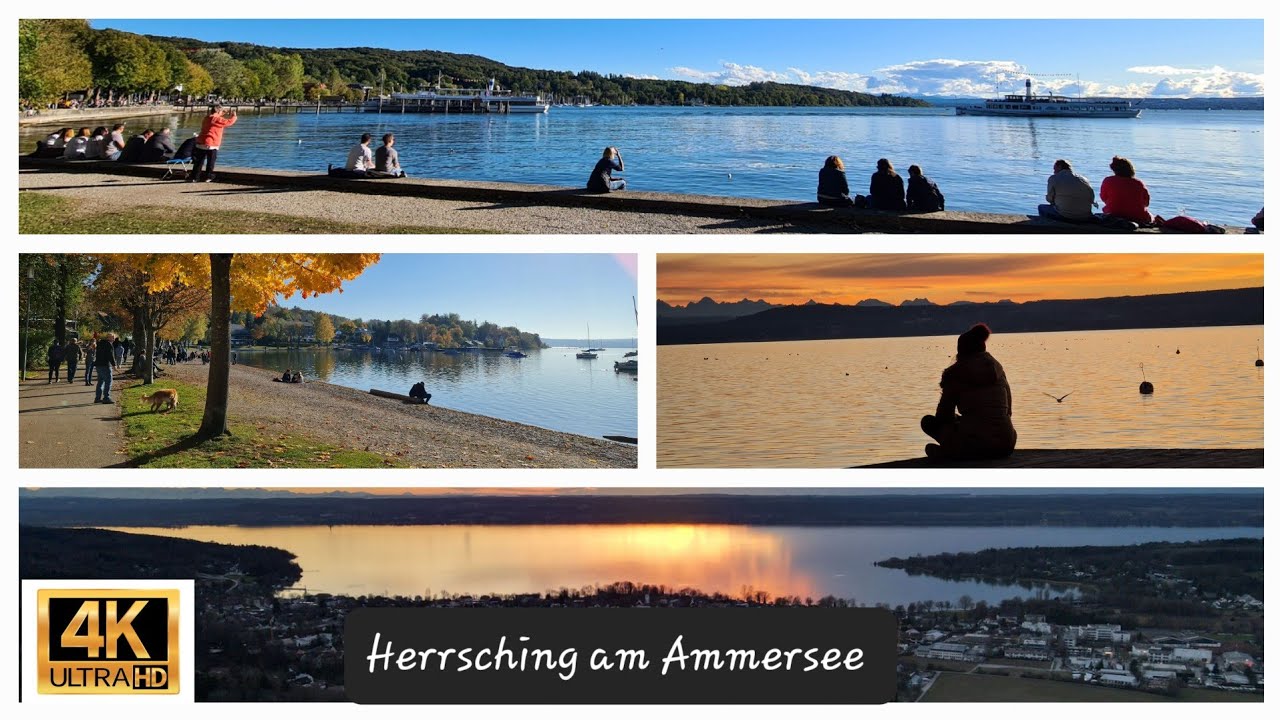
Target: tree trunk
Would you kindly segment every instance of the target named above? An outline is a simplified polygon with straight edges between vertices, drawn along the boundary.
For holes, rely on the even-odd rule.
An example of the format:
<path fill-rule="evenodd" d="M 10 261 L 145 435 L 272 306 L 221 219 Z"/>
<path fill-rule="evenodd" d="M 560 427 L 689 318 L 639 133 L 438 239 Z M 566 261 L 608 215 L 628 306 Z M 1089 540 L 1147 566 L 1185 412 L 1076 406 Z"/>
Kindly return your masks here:
<path fill-rule="evenodd" d="M 143 313 L 142 325 L 145 339 L 147 356 L 150 361 L 144 364 L 142 376 L 144 385 L 151 385 L 154 381 L 154 373 L 155 363 L 153 359 L 155 355 L 156 345 L 155 331 L 148 317 Z"/>
<path fill-rule="evenodd" d="M 70 274 L 67 257 L 61 257 L 58 262 L 58 289 L 56 298 L 55 325 L 54 329 L 55 343 L 60 346 L 65 346 L 66 340 L 66 327 L 67 297 Z"/>
<path fill-rule="evenodd" d="M 133 313 L 132 364 L 132 373 L 137 377 L 142 377 L 144 373 L 143 357 L 149 358 L 146 335 L 139 310 Z"/>
<path fill-rule="evenodd" d="M 229 391 L 230 345 L 230 273 L 233 254 L 210 253 L 211 285 L 210 349 L 211 357 L 208 375 L 205 409 L 203 420 L 198 436 L 207 440 L 227 433 L 227 411 Z"/>

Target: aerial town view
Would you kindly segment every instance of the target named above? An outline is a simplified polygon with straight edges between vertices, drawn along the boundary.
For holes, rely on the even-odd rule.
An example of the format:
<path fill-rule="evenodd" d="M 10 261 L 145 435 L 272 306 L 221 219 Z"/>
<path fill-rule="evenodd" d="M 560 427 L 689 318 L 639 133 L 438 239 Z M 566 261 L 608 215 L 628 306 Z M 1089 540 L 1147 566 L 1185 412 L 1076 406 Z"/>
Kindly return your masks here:
<path fill-rule="evenodd" d="M 486 489 L 221 490 L 212 488 L 62 488 L 19 491 L 21 578 L 193 578 L 196 582 L 196 698 L 200 701 L 342 701 L 343 692 L 343 626 L 346 613 L 362 607 L 432 607 L 451 614 L 473 607 L 632 607 L 696 613 L 698 607 L 885 607 L 899 619 L 898 701 L 1212 701 L 1263 699 L 1262 490 L 1194 489 L 889 490 L 735 489 L 512 490 Z"/>
<path fill-rule="evenodd" d="M 26 233 L 586 233 L 911 232 L 944 233 L 1243 233 L 1263 230 L 1263 21 L 1142 19 L 1126 20 L 550 20 L 270 20 L 96 19 L 22 20 L 19 25 L 19 228 Z M 1044 43 L 1044 37 L 1071 37 L 1070 44 Z"/>

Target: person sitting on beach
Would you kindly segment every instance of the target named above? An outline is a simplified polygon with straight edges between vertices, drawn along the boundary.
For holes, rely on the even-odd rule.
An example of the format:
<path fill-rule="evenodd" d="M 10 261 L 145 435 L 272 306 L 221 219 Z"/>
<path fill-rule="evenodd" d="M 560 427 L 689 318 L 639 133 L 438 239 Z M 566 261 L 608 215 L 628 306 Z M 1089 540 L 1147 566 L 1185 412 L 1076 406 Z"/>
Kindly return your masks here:
<path fill-rule="evenodd" d="M 427 392 L 425 389 L 425 383 L 420 381 L 412 386 L 409 395 L 412 398 L 420 400 L 425 404 L 428 404 L 432 394 Z"/>
<path fill-rule="evenodd" d="M 303 377 L 299 370 L 294 370 L 289 381 L 294 384 L 300 384 L 304 382 Z"/>
<path fill-rule="evenodd" d="M 144 147 L 139 162 L 144 163 L 159 163 L 164 162 L 176 155 L 176 148 L 173 143 L 171 129 L 166 127 L 151 136 Z"/>
<path fill-rule="evenodd" d="M 817 192 L 817 200 L 820 205 L 840 207 L 853 207 L 853 201 L 849 195 L 849 189 L 843 161 L 839 156 L 833 155 L 828 157 L 819 172 Z"/>
<path fill-rule="evenodd" d="M 1264 207 L 1258 211 L 1258 212 L 1251 220 L 1252 228 L 1258 233 L 1264 233 Z"/>
<path fill-rule="evenodd" d="M 908 170 L 909 176 L 906 199 L 908 212 L 930 212 L 941 211 L 945 209 L 945 198 L 935 183 L 922 174 L 920 166 L 912 164 Z"/>
<path fill-rule="evenodd" d="M 70 160 L 80 160 L 84 159 L 88 148 L 88 144 L 91 136 L 91 128 L 87 127 L 82 127 L 74 136 L 67 140 L 63 152 L 63 158 Z"/>
<path fill-rule="evenodd" d="M 1075 173 L 1068 161 L 1059 158 L 1054 165 L 1054 174 L 1048 179 L 1046 196 L 1047 204 L 1038 205 L 1038 213 L 1041 217 L 1069 222 L 1090 222 L 1094 219 L 1092 211 L 1095 204 L 1095 194 L 1087 178 Z"/>
<path fill-rule="evenodd" d="M 624 164 L 619 151 L 616 147 L 607 147 L 593 169 L 587 185 L 587 191 L 593 193 L 606 193 L 625 190 L 627 182 L 623 179 L 613 179 L 612 172 L 624 172 Z"/>
<path fill-rule="evenodd" d="M 361 137 L 359 143 L 349 151 L 344 169 L 348 172 L 366 174 L 371 170 L 375 169 L 376 165 L 369 144 L 372 138 L 372 134 L 364 133 Z"/>
<path fill-rule="evenodd" d="M 103 159 L 110 160 L 117 160 L 126 146 L 126 141 L 124 138 L 125 123 L 117 123 L 112 128 L 103 149 Z"/>
<path fill-rule="evenodd" d="M 146 129 L 141 133 L 129 139 L 124 148 L 117 159 L 118 162 L 127 163 L 136 163 L 140 161 L 144 147 L 154 134 L 153 129 Z"/>
<path fill-rule="evenodd" d="M 291 382 L 293 370 L 291 369 L 286 369 L 280 378 L 275 378 L 274 381 L 279 382 L 287 383 Z"/>
<path fill-rule="evenodd" d="M 394 134 L 388 133 L 382 137 L 382 144 L 375 153 L 375 165 L 373 170 L 368 172 L 371 176 L 380 177 L 403 177 L 405 174 L 399 163 L 398 153 L 394 148 L 395 138 Z"/>
<path fill-rule="evenodd" d="M 1136 171 L 1131 161 L 1122 157 L 1114 156 L 1109 167 L 1114 174 L 1104 179 L 1101 185 L 1099 196 L 1104 204 L 1103 211 L 1105 215 L 1122 218 L 1143 225 L 1150 225 L 1154 220 L 1147 208 L 1150 202 L 1149 193 L 1144 183 L 1136 177 Z"/>
<path fill-rule="evenodd" d="M 926 445 L 926 456 L 936 459 L 961 460 L 997 459 L 1009 456 L 1015 448 L 1017 435 L 1011 420 L 1012 399 L 1010 386 L 1000 363 L 986 351 L 986 341 L 990 336 L 990 328 L 980 322 L 958 337 L 956 361 L 942 372 L 941 383 L 942 394 L 934 415 L 923 416 L 920 424 L 923 431 L 938 442 Z"/>
<path fill-rule="evenodd" d="M 888 159 L 882 158 L 877 161 L 877 171 L 871 176 L 869 205 L 872 209 L 888 211 L 901 212 L 907 209 L 905 197 L 904 184 L 901 177 L 896 172 Z"/>

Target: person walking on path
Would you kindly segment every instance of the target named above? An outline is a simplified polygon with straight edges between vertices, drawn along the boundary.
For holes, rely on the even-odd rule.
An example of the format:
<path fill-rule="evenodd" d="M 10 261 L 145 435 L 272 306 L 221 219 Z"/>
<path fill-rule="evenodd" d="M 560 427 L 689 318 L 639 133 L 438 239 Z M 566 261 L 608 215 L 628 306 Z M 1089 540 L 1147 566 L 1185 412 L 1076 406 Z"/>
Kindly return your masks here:
<path fill-rule="evenodd" d="M 124 359 L 124 345 L 118 337 L 113 343 L 112 348 L 116 366 L 122 366 Z"/>
<path fill-rule="evenodd" d="M 89 343 L 85 348 L 85 356 L 86 364 L 84 385 L 89 386 L 91 383 L 95 365 L 94 360 L 98 338 L 98 334 L 96 332 Z"/>
<path fill-rule="evenodd" d="M 193 153 L 194 168 L 189 182 L 212 182 L 218 153 L 225 128 L 235 124 L 237 117 L 237 112 L 233 107 L 228 114 L 222 105 L 214 105 L 202 122 L 201 131 L 197 134 L 195 149 Z"/>
<path fill-rule="evenodd" d="M 64 357 L 67 367 L 67 381 L 69 384 L 74 382 L 75 378 L 75 374 L 82 356 L 82 350 L 75 340 L 68 340 L 64 350 Z"/>
<path fill-rule="evenodd" d="M 95 390 L 95 403 L 109 404 L 114 402 L 110 395 L 112 383 L 113 371 L 116 366 L 114 348 L 112 342 L 115 336 L 109 333 L 98 341 L 95 352 L 94 363 L 98 373 L 98 380 Z"/>
<path fill-rule="evenodd" d="M 64 358 L 64 347 L 55 341 L 50 347 L 47 354 L 48 368 L 48 379 L 46 384 L 51 384 L 56 381 L 60 381 L 60 368 Z"/>

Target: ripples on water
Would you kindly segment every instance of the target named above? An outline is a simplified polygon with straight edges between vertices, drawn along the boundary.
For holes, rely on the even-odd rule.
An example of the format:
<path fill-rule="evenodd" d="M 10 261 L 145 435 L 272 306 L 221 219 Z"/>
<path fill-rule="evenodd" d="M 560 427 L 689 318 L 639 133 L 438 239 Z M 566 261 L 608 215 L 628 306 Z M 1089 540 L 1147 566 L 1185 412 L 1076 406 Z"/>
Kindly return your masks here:
<path fill-rule="evenodd" d="M 828 154 L 844 157 L 853 191 L 865 193 L 877 158 L 888 156 L 903 173 L 911 163 L 920 164 L 946 195 L 948 209 L 1034 214 L 1055 159 L 1068 158 L 1098 189 L 1114 154 L 1130 157 L 1152 193 L 1152 212 L 1166 217 L 1186 213 L 1210 222 L 1244 225 L 1263 204 L 1263 112 L 1148 110 L 1137 120 L 957 117 L 951 108 L 903 109 L 736 108 L 555 108 L 547 115 L 442 115 L 334 113 L 244 115 L 228 132 L 218 160 L 227 165 L 320 172 L 342 162 L 360 134 L 395 132 L 403 165 L 418 177 L 541 183 L 568 186 L 583 185 L 603 146 L 621 147 L 633 189 L 774 199 L 813 200 L 818 170 Z M 133 119 L 129 131 L 166 124 L 177 127 L 179 140 L 199 128 L 199 115 Z M 49 128 L 19 130 L 23 151 Z"/>
<path fill-rule="evenodd" d="M 398 595 L 528 593 L 625 581 L 739 595 L 747 588 L 816 599 L 829 594 L 867 604 L 957 600 L 963 595 L 989 602 L 1035 595 L 1034 586 L 943 580 L 872 565 L 887 558 L 1004 547 L 1102 545 L 1262 536 L 1262 528 L 1032 527 L 786 527 L 656 524 L 648 525 L 426 526 L 354 526 L 127 528 L 110 529 L 225 543 L 277 547 L 294 553 L 303 573 L 298 585 L 313 593 Z"/>
<path fill-rule="evenodd" d="M 407 394 L 412 384 L 424 380 L 434 405 L 587 436 L 622 435 L 637 437 L 637 395 L 635 374 L 615 373 L 612 362 L 622 360 L 627 348 L 608 348 L 594 361 L 576 360 L 575 349 L 555 348 L 529 352 L 527 359 L 510 359 L 499 353 L 464 353 L 453 356 L 438 352 L 374 352 L 345 350 L 284 350 L 240 351 L 238 363 L 280 372 L 287 368 L 300 369 L 306 377 L 364 391 L 374 388 Z"/>
<path fill-rule="evenodd" d="M 658 463 L 660 467 L 845 467 L 921 456 L 927 439 L 918 426 L 920 417 L 936 408 L 939 376 L 954 355 L 955 337 L 930 337 L 676 346 L 658 347 Z M 1237 327 L 1012 334 L 994 334 L 987 347 L 1005 368 L 1014 396 L 1014 420 L 1020 448 L 1259 448 L 1263 446 L 1263 368 L 1253 367 L 1263 327 Z M 1142 379 L 1139 363 L 1157 390 L 1144 397 L 1136 390 Z M 1043 394 L 1074 393 L 1061 404 Z"/>

